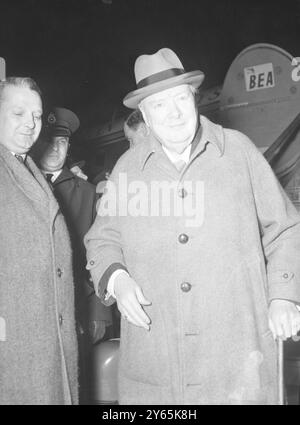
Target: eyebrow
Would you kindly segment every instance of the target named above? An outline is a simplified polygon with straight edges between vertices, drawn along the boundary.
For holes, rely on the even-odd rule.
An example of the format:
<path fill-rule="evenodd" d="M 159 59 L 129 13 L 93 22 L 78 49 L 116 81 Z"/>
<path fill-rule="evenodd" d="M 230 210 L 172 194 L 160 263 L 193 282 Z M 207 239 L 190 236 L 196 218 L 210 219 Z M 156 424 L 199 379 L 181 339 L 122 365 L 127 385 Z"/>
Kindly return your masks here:
<path fill-rule="evenodd" d="M 179 91 L 179 92 L 175 94 L 175 96 L 183 94 L 188 94 L 191 92 L 188 90 L 181 90 L 183 91 Z"/>
<path fill-rule="evenodd" d="M 167 99 L 168 98 L 170 97 L 168 95 L 167 97 L 161 98 L 159 98 L 155 100 L 153 99 L 149 100 L 149 103 L 154 103 L 161 102 Z M 184 94 L 188 95 L 191 92 L 188 90 L 184 90 L 184 89 L 173 95 L 173 97 L 174 97 Z"/>
<path fill-rule="evenodd" d="M 55 136 L 57 137 L 55 141 L 56 142 L 58 142 L 62 140 L 67 141 L 68 141 L 68 140 L 67 136 Z"/>
<path fill-rule="evenodd" d="M 167 99 L 165 98 L 159 98 L 157 99 L 153 100 L 155 99 L 149 100 L 149 103 L 153 104 L 154 103 L 161 102 Z"/>
<path fill-rule="evenodd" d="M 26 107 L 25 107 L 21 105 L 13 105 L 11 109 L 13 111 L 26 111 Z M 32 113 L 35 114 L 37 113 L 42 115 L 43 111 L 42 109 L 36 109 L 38 110 L 33 110 Z"/>

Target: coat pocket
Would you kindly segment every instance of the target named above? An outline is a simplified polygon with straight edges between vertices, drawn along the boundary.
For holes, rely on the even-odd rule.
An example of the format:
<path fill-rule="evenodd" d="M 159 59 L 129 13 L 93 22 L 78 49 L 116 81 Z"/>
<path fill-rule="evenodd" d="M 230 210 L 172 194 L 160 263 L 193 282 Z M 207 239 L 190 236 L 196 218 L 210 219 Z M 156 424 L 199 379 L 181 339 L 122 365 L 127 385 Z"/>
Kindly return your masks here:
<path fill-rule="evenodd" d="M 156 386 L 168 385 L 170 381 L 170 363 L 169 352 L 164 331 L 162 326 L 154 330 L 154 326 L 150 331 L 135 326 L 125 322 L 121 331 L 121 362 L 120 372 L 128 379 L 151 385 L 158 385 Z"/>

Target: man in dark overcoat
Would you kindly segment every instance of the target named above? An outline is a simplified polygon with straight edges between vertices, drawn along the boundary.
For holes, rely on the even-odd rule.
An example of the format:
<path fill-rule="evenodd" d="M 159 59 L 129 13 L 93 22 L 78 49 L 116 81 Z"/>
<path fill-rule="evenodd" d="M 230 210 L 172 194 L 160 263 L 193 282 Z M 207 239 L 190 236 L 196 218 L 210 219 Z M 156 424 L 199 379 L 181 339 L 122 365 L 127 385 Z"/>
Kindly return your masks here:
<path fill-rule="evenodd" d="M 50 184 L 64 216 L 70 233 L 73 251 L 73 264 L 75 284 L 75 297 L 76 315 L 80 346 L 80 365 L 81 403 L 89 403 L 88 386 L 88 376 L 90 372 L 88 367 L 91 344 L 101 340 L 104 335 L 107 326 L 111 325 L 111 308 L 103 305 L 95 294 L 93 286 L 89 281 L 89 275 L 85 267 L 86 254 L 83 239 L 93 222 L 96 215 L 96 205 L 98 198 L 95 186 L 82 178 L 74 175 L 66 165 L 67 156 L 70 146 L 72 134 L 76 132 L 80 124 L 78 117 L 74 112 L 66 108 L 54 107 L 49 114 L 47 119 L 48 123 L 42 138 L 37 143 L 34 157 L 46 178 Z"/>

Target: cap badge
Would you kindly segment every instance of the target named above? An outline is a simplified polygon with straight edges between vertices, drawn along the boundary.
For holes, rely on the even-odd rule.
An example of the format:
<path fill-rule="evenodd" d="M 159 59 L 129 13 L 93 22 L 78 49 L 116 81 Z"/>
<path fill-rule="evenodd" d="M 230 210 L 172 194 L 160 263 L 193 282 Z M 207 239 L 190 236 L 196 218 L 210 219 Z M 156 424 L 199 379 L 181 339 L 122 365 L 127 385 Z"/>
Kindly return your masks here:
<path fill-rule="evenodd" d="M 56 120 L 55 114 L 52 112 L 50 112 L 48 116 L 47 120 L 49 124 L 55 124 Z"/>

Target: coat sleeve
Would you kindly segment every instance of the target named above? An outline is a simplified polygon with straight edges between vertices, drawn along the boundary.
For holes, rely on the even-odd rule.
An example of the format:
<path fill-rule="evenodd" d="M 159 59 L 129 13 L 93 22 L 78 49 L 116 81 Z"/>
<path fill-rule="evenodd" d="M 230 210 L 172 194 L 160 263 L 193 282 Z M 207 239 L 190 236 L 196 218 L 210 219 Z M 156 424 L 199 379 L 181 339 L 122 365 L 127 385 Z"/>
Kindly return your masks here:
<path fill-rule="evenodd" d="M 96 192 L 96 188 L 95 186 L 95 191 L 93 195 L 93 201 L 92 218 L 92 223 L 94 222 L 97 215 L 97 206 L 100 200 L 100 194 Z"/>
<path fill-rule="evenodd" d="M 300 216 L 283 189 L 268 163 L 252 143 L 248 141 L 248 156 L 250 163 L 251 178 L 257 213 L 260 228 L 262 244 L 265 256 L 267 272 L 269 302 L 274 299 L 284 299 L 300 303 Z"/>
<path fill-rule="evenodd" d="M 90 272 L 94 285 L 96 293 L 104 304 L 110 305 L 115 301 L 112 297 L 106 298 L 106 286 L 108 281 L 107 276 L 109 271 L 113 271 L 117 268 L 126 268 L 121 245 L 121 238 L 119 226 L 118 211 L 118 202 L 117 197 L 118 191 L 117 182 L 117 178 L 113 178 L 119 174 L 115 171 L 107 182 L 105 191 L 98 205 L 96 218 L 92 226 L 84 238 L 87 254 L 87 268 Z"/>

